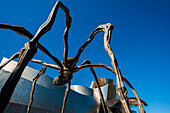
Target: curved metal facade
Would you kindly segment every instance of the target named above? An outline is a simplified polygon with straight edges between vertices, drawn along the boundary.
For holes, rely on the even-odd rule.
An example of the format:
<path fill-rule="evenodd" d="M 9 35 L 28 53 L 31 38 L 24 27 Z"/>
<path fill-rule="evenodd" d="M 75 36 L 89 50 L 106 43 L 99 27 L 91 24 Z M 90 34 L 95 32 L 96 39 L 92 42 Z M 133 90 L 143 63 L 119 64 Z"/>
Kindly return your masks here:
<path fill-rule="evenodd" d="M 44 74 L 38 79 L 35 90 L 34 95 L 34 99 L 31 110 L 31 113 L 60 113 L 61 111 L 64 96 L 65 92 L 66 86 L 61 87 L 57 87 L 52 84 L 52 80 L 54 79 Z M 81 86 L 72 86 L 72 89 L 69 94 L 68 99 L 66 106 L 65 112 L 68 113 L 96 113 L 100 103 L 100 98 L 94 96 L 93 93 L 93 89 Z M 26 67 L 17 86 L 16 86 L 15 90 L 7 107 L 5 111 L 5 113 L 26 113 L 28 102 L 29 104 L 29 99 L 32 85 L 32 81 L 33 77 L 35 77 L 38 72 L 38 71 L 32 68 L 28 67 Z M 0 90 L 6 81 L 14 67 L 15 67 L 16 63 L 15 61 L 11 61 L 10 63 L 3 68 L 0 72 Z M 2 62 L 3 62 L 7 59 L 4 58 Z M 77 90 L 82 90 L 81 93 Z M 85 89 L 84 91 L 81 89 Z M 91 93 L 86 93 L 89 92 Z"/>

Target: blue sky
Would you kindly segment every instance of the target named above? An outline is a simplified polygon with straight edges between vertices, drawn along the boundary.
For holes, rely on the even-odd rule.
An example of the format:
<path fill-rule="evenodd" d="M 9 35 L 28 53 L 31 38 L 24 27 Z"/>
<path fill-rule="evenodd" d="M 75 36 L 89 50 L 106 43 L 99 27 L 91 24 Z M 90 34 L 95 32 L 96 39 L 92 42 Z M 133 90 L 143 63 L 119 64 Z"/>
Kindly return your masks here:
<path fill-rule="evenodd" d="M 170 100 L 169 95 L 170 91 L 169 84 L 170 74 L 169 70 L 170 64 L 170 44 L 169 46 L 170 38 L 170 0 L 104 0 L 86 0 L 82 1 L 78 0 L 61 0 L 70 10 L 70 14 L 72 17 L 72 25 L 69 34 L 69 57 L 74 57 L 76 54 L 79 48 L 88 38 L 90 34 L 99 24 L 112 23 L 115 28 L 112 33 L 111 45 L 117 58 L 119 66 L 123 74 L 132 84 L 137 91 L 140 97 L 147 102 L 149 106 L 144 109 L 149 113 L 169 113 L 170 109 Z M 22 26 L 28 30 L 34 35 L 39 27 L 46 19 L 56 1 L 54 0 L 17 0 L 13 1 L 9 0 L 0 1 L 0 23 L 5 23 Z M 63 50 L 64 46 L 62 37 L 65 27 L 65 20 L 63 11 L 59 9 L 54 25 L 51 30 L 40 39 L 40 43 L 43 45 L 54 55 L 62 62 Z M 1 40 L 0 51 L 0 60 L 3 56 L 8 58 L 15 53 L 18 52 L 29 39 L 26 38 L 8 30 L 4 30 L 0 29 L 0 36 Z M 84 51 L 80 58 L 78 65 L 86 59 L 90 59 L 93 64 L 102 63 L 111 67 L 110 59 L 107 53 L 105 52 L 103 44 L 103 33 L 99 33 L 88 47 Z M 94 80 L 92 75 L 88 69 L 84 69 L 79 72 L 74 74 L 74 78 L 72 80 L 72 84 L 77 84 L 87 86 L 89 86 L 92 80 Z M 114 74 L 111 73 L 104 69 L 95 68 L 98 77 L 115 78 Z M 39 50 L 38 51 L 34 58 L 42 60 L 48 63 L 55 63 Z M 57 76 L 59 72 L 49 69 L 45 73 L 53 77 Z M 40 70 L 42 66 L 31 63 L 28 65 L 34 68 Z M 130 90 L 129 92 L 129 96 L 133 96 Z"/>

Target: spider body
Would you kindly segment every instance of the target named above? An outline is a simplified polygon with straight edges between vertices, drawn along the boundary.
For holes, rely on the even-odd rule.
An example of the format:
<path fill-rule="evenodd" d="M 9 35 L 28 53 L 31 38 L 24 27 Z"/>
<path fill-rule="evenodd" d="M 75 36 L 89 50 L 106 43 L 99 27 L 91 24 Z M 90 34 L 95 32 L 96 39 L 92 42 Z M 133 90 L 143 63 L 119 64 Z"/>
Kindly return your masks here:
<path fill-rule="evenodd" d="M 59 75 L 53 79 L 53 84 L 56 86 L 62 86 L 68 83 L 73 77 L 73 68 L 71 67 L 73 63 L 73 60 L 75 59 L 71 58 L 67 58 L 67 65 L 64 65 L 64 63 L 62 60 L 61 64 L 63 65 L 63 69 L 62 73 L 60 69 L 59 71 Z"/>

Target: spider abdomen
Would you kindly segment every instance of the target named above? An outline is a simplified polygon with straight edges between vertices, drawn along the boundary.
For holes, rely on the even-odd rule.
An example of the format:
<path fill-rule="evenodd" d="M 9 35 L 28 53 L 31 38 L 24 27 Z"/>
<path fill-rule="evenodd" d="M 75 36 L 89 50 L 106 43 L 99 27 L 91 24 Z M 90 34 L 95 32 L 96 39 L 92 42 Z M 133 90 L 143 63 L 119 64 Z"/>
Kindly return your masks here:
<path fill-rule="evenodd" d="M 63 75 L 61 74 L 53 79 L 53 84 L 56 86 L 62 86 L 69 82 L 73 77 L 72 73 L 73 75 L 72 71 L 68 70 L 64 70 L 63 73 Z"/>

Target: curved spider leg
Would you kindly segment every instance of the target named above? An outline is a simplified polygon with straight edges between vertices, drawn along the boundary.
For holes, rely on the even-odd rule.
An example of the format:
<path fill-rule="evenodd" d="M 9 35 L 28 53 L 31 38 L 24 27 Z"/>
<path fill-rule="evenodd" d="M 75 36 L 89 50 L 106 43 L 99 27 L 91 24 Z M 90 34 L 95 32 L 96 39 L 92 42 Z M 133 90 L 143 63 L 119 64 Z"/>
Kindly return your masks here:
<path fill-rule="evenodd" d="M 104 31 L 105 32 L 104 37 L 104 44 L 106 52 L 108 53 L 111 59 L 113 68 L 114 68 L 116 76 L 117 86 L 117 92 L 121 102 L 125 111 L 125 112 L 129 113 L 131 112 L 128 104 L 127 95 L 126 96 L 127 92 L 127 91 L 124 85 L 122 78 L 121 73 L 118 67 L 117 61 L 111 48 L 109 42 L 110 44 L 111 33 L 114 27 L 109 23 L 107 24 L 98 26 L 95 31 L 91 33 L 90 37 L 80 48 L 75 58 L 74 57 L 74 62 L 72 66 L 73 67 L 75 66 L 78 61 L 80 56 L 84 49 L 93 39 L 96 34 L 102 31 Z"/>
<path fill-rule="evenodd" d="M 30 111 L 33 100 L 33 96 L 35 89 L 35 85 L 38 79 L 41 75 L 45 73 L 47 67 L 45 66 L 43 67 L 42 67 L 40 71 L 37 75 L 37 76 L 33 78 L 32 89 L 31 90 L 30 97 L 30 101 L 27 108 L 27 113 L 31 112 Z"/>
<path fill-rule="evenodd" d="M 67 87 L 65 91 L 65 94 L 62 107 L 62 112 L 60 113 L 64 113 L 66 103 L 67 99 L 70 89 L 71 81 L 69 81 L 67 85 Z"/>
<path fill-rule="evenodd" d="M 54 22 L 59 6 L 65 13 L 66 21 L 66 28 L 64 36 L 65 38 L 69 37 L 66 35 L 68 35 L 68 31 L 71 25 L 71 17 L 70 17 L 68 8 L 63 5 L 61 1 L 57 1 L 52 10 L 46 22 L 41 26 L 40 27 L 35 35 L 31 40 L 30 42 L 35 43 L 37 43 L 41 36 L 51 29 L 52 26 Z M 61 65 L 60 69 L 61 67 L 61 73 L 63 73 L 63 68 Z M 63 52 L 65 53 L 64 57 L 66 55 L 67 57 L 67 52 Z M 68 46 L 67 42 L 65 39 L 66 46 Z M 64 49 L 67 51 L 68 51 L 68 49 Z"/>
<path fill-rule="evenodd" d="M 116 72 L 113 70 L 114 69 L 106 65 L 102 64 L 88 64 L 84 65 L 82 64 L 79 66 L 74 68 L 73 71 L 74 72 L 76 72 L 82 69 L 86 68 L 99 67 L 104 68 L 114 73 Z"/>
<path fill-rule="evenodd" d="M 43 65 L 47 67 L 54 68 L 52 69 L 61 70 L 59 69 L 61 68 L 56 65 L 52 64 L 48 64 L 40 60 L 35 59 L 31 59 L 30 61 L 36 63 Z M 0 70 L 11 61 L 19 57 L 19 52 L 15 53 L 12 57 L 11 55 L 11 58 L 9 59 L 0 66 Z"/>
<path fill-rule="evenodd" d="M 8 29 L 13 31 L 19 34 L 20 35 L 24 36 L 30 39 L 32 39 L 34 36 L 28 31 L 23 27 L 22 26 L 18 26 L 7 24 L 0 24 L 0 28 L 3 29 Z M 59 60 L 50 53 L 44 46 L 39 43 L 37 45 L 39 49 L 52 59 L 58 66 L 62 67 L 62 65 Z"/>
<path fill-rule="evenodd" d="M 50 14 L 49 13 L 48 19 L 43 23 L 44 24 L 40 26 L 37 32 L 33 38 L 32 38 L 30 42 L 35 43 L 39 42 L 38 41 L 41 37 L 43 35 L 51 29 L 53 24 L 54 24 L 55 18 L 59 7 L 64 11 L 67 16 L 68 12 L 68 9 L 60 2 L 62 1 L 57 1 L 54 6 Z"/>
<path fill-rule="evenodd" d="M 133 97 L 128 97 L 128 98 L 130 105 L 133 105 L 138 106 L 138 103 L 137 100 L 138 102 L 137 98 Z M 142 106 L 148 106 L 148 105 L 144 100 L 140 99 L 140 100 L 142 104 Z"/>
<path fill-rule="evenodd" d="M 89 45 L 89 43 L 93 40 L 95 35 L 103 30 L 100 28 L 96 28 L 90 35 L 89 39 L 80 47 L 76 56 L 74 57 L 72 66 L 71 67 L 71 68 L 75 67 L 75 66 L 79 59 L 81 54 L 87 45 Z"/>
<path fill-rule="evenodd" d="M 68 44 L 68 32 L 71 26 L 72 19 L 70 15 L 69 14 L 69 9 L 68 9 L 64 6 L 65 7 L 60 7 L 64 9 L 62 10 L 65 10 L 66 26 L 63 37 L 64 37 L 64 46 L 65 46 L 64 50 L 63 59 L 63 63 L 67 68 L 68 66 L 67 60 L 68 56 L 68 47 L 69 49 Z"/>
<path fill-rule="evenodd" d="M 27 30 L 23 27 L 21 26 L 17 26 L 8 24 L 4 24 L 0 23 L 0 29 L 8 29 L 13 31 L 19 34 L 20 35 L 21 35 L 30 39 L 32 39 L 34 36 Z"/>
<path fill-rule="evenodd" d="M 13 56 L 9 57 L 11 58 L 9 59 L 0 66 L 0 70 L 11 61 L 19 57 L 19 52 L 15 53 Z"/>
<path fill-rule="evenodd" d="M 32 39 L 34 36 L 28 31 L 24 28 L 20 26 L 18 26 L 7 24 L 0 24 L 0 28 L 7 29 L 9 29 L 16 32 L 17 33 L 30 39 Z M 51 54 L 46 48 L 39 43 L 38 44 L 38 48 L 52 59 L 55 63 L 61 67 L 62 67 L 62 65 L 58 59 L 52 55 Z"/>
<path fill-rule="evenodd" d="M 141 113 L 145 113 L 145 109 L 144 111 L 142 103 L 135 89 L 134 88 L 126 78 L 122 76 L 122 77 L 125 82 L 130 88 L 134 94 L 137 100 L 139 108 L 139 112 Z"/>
<path fill-rule="evenodd" d="M 35 59 L 31 59 L 30 61 L 36 63 L 43 65 L 47 67 L 48 67 L 52 68 L 56 70 L 61 70 L 59 69 L 61 68 L 56 65 L 52 64 L 48 64 L 40 60 Z"/>
<path fill-rule="evenodd" d="M 129 107 L 129 104 L 127 96 L 127 91 L 125 87 L 123 82 L 121 73 L 119 68 L 118 65 L 116 58 L 112 50 L 110 45 L 111 33 L 114 27 L 112 24 L 108 23 L 103 25 L 101 25 L 97 27 L 101 28 L 104 33 L 104 45 L 105 49 L 109 56 L 110 56 L 112 65 L 115 71 L 116 78 L 117 84 L 117 93 L 119 97 L 123 107 L 126 113 L 131 113 L 131 111 Z"/>
<path fill-rule="evenodd" d="M 20 50 L 19 58 L 18 62 L 16 66 L 10 75 L 5 83 L 1 89 L 0 96 L 0 112 L 3 112 L 4 111 L 6 107 L 9 102 L 10 99 L 17 84 L 18 83 L 22 73 L 27 65 L 28 63 L 32 58 L 35 54 L 37 49 L 36 48 L 35 46 L 31 46 L 31 42 L 30 44 L 29 42 L 24 45 L 25 46 L 24 48 Z"/>
<path fill-rule="evenodd" d="M 8 103 L 19 80 L 23 71 L 29 62 L 33 57 L 36 54 L 37 50 L 37 45 L 38 41 L 41 37 L 44 34 L 51 29 L 52 26 L 54 22 L 57 11 L 60 5 L 62 6 L 62 3 L 59 1 L 57 1 L 52 10 L 48 18 L 43 25 L 41 25 L 34 37 L 29 41 L 30 42 L 25 43 L 25 47 L 22 49 L 20 50 L 23 52 L 20 52 L 18 63 L 17 65 L 9 77 L 5 84 L 2 88 L 0 94 L 0 112 L 3 112 L 5 109 Z M 61 73 L 63 73 L 63 67 L 61 67 Z"/>
<path fill-rule="evenodd" d="M 47 67 L 54 68 L 52 69 L 61 70 L 59 69 L 61 68 L 56 65 L 52 64 L 48 64 L 40 60 L 35 59 L 31 59 L 30 61 L 36 63 L 43 65 Z M 0 70 L 11 61 L 19 57 L 19 52 L 15 53 L 12 57 L 11 55 L 11 58 L 9 59 L 0 66 Z"/>
<path fill-rule="evenodd" d="M 108 113 L 108 111 L 104 101 L 103 95 L 99 84 L 97 76 L 93 68 L 91 67 L 89 68 L 93 75 L 95 79 L 96 84 L 99 92 L 100 97 L 102 102 L 104 113 Z M 88 60 L 86 60 L 81 64 L 83 65 L 87 64 L 91 64 L 92 63 Z"/>

